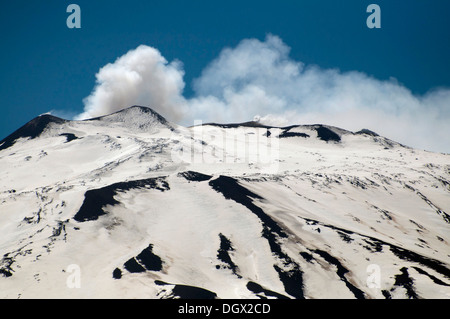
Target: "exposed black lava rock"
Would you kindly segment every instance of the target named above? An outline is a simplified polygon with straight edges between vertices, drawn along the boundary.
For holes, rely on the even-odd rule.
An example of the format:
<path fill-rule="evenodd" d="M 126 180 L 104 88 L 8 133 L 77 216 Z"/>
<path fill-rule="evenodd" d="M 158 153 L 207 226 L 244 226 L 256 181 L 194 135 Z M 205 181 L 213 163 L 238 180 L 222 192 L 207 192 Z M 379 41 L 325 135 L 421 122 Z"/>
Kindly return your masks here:
<path fill-rule="evenodd" d="M 29 138 L 33 139 L 41 135 L 51 123 L 61 124 L 67 121 L 49 114 L 45 114 L 37 117 L 30 121 L 20 128 L 2 140 L 0 142 L 0 151 L 14 145 L 18 138 Z"/>
<path fill-rule="evenodd" d="M 113 272 L 113 278 L 116 279 L 121 279 L 122 277 L 122 271 L 118 268 L 116 268 Z"/>
<path fill-rule="evenodd" d="M 233 262 L 229 253 L 230 251 L 234 251 L 234 249 L 232 245 L 230 240 L 224 235 L 220 233 L 219 235 L 220 239 L 220 248 L 219 248 L 217 256 L 219 260 L 226 264 L 227 264 L 227 268 L 232 270 L 233 274 L 234 274 L 239 278 L 241 278 L 237 271 L 238 269 L 237 265 Z M 220 265 L 217 265 L 216 268 L 220 268 Z"/>
<path fill-rule="evenodd" d="M 205 181 L 210 179 L 213 177 L 210 175 L 208 175 L 192 171 L 185 171 L 187 172 L 182 172 L 177 174 L 178 177 L 182 177 L 189 181 Z"/>
<path fill-rule="evenodd" d="M 450 270 L 445 264 L 438 260 L 423 256 L 410 250 L 405 249 L 395 245 L 370 236 L 368 236 L 331 225 L 315 220 L 304 218 L 305 221 L 310 225 L 320 225 L 346 234 L 353 237 L 355 235 L 363 238 L 365 243 L 370 245 L 363 247 L 374 253 L 383 252 L 383 246 L 389 247 L 390 251 L 400 259 L 415 262 L 432 269 L 450 279 Z"/>
<path fill-rule="evenodd" d="M 161 271 L 162 269 L 163 262 L 160 257 L 153 253 L 153 245 L 151 244 L 141 251 L 136 257 L 132 257 L 124 263 L 124 267 L 128 272 L 133 273 L 142 273 L 146 271 Z M 117 267 L 113 272 L 113 278 L 118 279 L 122 278 L 122 271 Z"/>
<path fill-rule="evenodd" d="M 380 135 L 378 134 L 377 133 L 367 129 L 363 129 L 359 131 L 354 134 L 365 134 L 367 135 L 376 137 Z"/>
<path fill-rule="evenodd" d="M 148 247 L 143 250 L 140 254 L 136 256 L 136 259 L 144 266 L 146 270 L 151 271 L 161 271 L 162 269 L 162 262 L 161 258 L 153 253 L 153 245 L 150 244 Z"/>
<path fill-rule="evenodd" d="M 201 125 L 207 125 L 219 127 L 224 128 L 230 128 L 249 127 L 268 128 L 273 128 L 273 126 L 271 126 L 265 125 L 255 121 L 247 121 L 249 122 L 237 123 L 226 124 L 210 123 L 206 123 Z"/>
<path fill-rule="evenodd" d="M 411 267 L 413 268 L 418 272 L 423 275 L 425 275 L 430 278 L 433 282 L 439 285 L 446 286 L 450 286 L 450 284 L 448 284 L 444 282 L 438 278 L 432 275 L 420 268 L 415 266 Z"/>
<path fill-rule="evenodd" d="M 267 240 L 271 251 L 283 265 L 283 268 L 274 263 L 273 267 L 278 273 L 279 277 L 284 286 L 286 293 L 297 299 L 304 299 L 303 288 L 303 273 L 299 265 L 286 254 L 282 249 L 278 241 L 279 238 L 287 238 L 288 236 L 276 222 L 259 207 L 253 203 L 253 199 L 262 199 L 262 197 L 256 194 L 239 184 L 236 179 L 226 176 L 221 176 L 209 182 L 209 185 L 215 190 L 223 195 L 227 199 L 231 199 L 247 208 L 259 218 L 262 223 L 263 228 L 261 236 Z M 290 270 L 285 270 L 288 265 Z"/>
<path fill-rule="evenodd" d="M 131 258 L 127 261 L 124 264 L 125 269 L 129 272 L 132 273 L 138 273 L 145 272 L 145 268 L 137 262 L 136 258 L 134 257 L 132 258 Z"/>
<path fill-rule="evenodd" d="M 65 143 L 71 142 L 72 141 L 78 139 L 78 138 L 75 134 L 69 133 L 63 133 L 61 134 L 60 135 L 60 136 L 64 136 L 66 137 L 66 141 Z"/>
<path fill-rule="evenodd" d="M 119 193 L 117 192 L 122 192 L 137 188 L 141 188 L 156 189 L 161 191 L 170 190 L 169 186 L 164 177 L 156 177 L 147 179 L 124 182 L 120 182 L 97 189 L 90 190 L 85 193 L 85 197 L 82 205 L 77 213 L 75 214 L 74 219 L 79 222 L 97 220 L 99 216 L 107 214 L 107 212 L 103 208 L 108 205 L 115 205 L 120 203 L 113 197 Z"/>
<path fill-rule="evenodd" d="M 407 267 L 404 267 L 399 270 L 403 273 L 400 274 L 395 276 L 395 281 L 394 285 L 397 286 L 401 286 L 406 289 L 406 295 L 407 295 L 409 299 L 418 299 L 418 296 L 414 289 L 413 283 L 414 283 L 412 279 L 409 276 L 409 274 L 407 270 Z"/>
<path fill-rule="evenodd" d="M 324 141 L 329 142 L 329 141 L 340 142 L 341 140 L 340 136 L 328 128 L 323 126 L 319 126 L 314 129 L 317 131 L 318 137 L 319 138 Z"/>
<path fill-rule="evenodd" d="M 168 299 L 173 299 L 177 298 L 184 299 L 217 299 L 217 294 L 206 289 L 193 286 L 186 285 L 182 285 L 167 283 L 156 279 L 155 284 L 161 286 L 172 285 L 176 286 L 172 290 L 170 295 L 169 295 Z"/>
<path fill-rule="evenodd" d="M 231 199 L 243 205 L 253 212 L 264 224 L 268 228 L 270 232 L 273 232 L 277 234 L 281 237 L 287 237 L 287 236 L 275 221 L 268 216 L 261 208 L 253 204 L 253 199 L 262 199 L 262 197 L 252 192 L 246 188 L 240 185 L 236 179 L 226 176 L 222 175 L 208 183 L 216 191 L 221 193 L 227 199 Z"/>
<path fill-rule="evenodd" d="M 279 138 L 297 137 L 309 138 L 310 136 L 307 134 L 299 132 L 295 132 L 283 131 L 279 136 Z"/>
<path fill-rule="evenodd" d="M 349 290 L 352 292 L 357 299 L 365 299 L 365 297 L 364 292 L 359 289 L 355 286 L 350 283 L 346 277 L 345 274 L 349 272 L 349 270 L 342 265 L 338 259 L 330 255 L 328 252 L 317 249 L 313 251 L 321 256 L 324 259 L 329 263 L 335 265 L 337 268 L 337 274 L 342 281 L 344 281 Z"/>
<path fill-rule="evenodd" d="M 267 299 L 267 297 L 274 297 L 278 299 L 290 299 L 290 298 L 286 296 L 270 290 L 264 288 L 260 285 L 254 282 L 250 281 L 249 281 L 246 286 L 248 290 L 252 291 L 254 293 L 261 299 Z"/>

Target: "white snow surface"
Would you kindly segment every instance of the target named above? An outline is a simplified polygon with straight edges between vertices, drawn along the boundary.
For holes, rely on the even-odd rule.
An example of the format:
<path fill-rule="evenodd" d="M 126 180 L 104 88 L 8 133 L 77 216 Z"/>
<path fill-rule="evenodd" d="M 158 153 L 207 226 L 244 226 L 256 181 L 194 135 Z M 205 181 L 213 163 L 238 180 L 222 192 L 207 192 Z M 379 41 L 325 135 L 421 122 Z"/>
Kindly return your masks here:
<path fill-rule="evenodd" d="M 219 298 L 450 298 L 450 155 L 409 148 L 380 136 L 359 134 L 328 126 L 300 125 L 289 129 L 238 125 L 205 125 L 186 128 L 166 121 L 148 108 L 132 107 L 111 115 L 91 120 L 52 123 L 36 138 L 18 138 L 14 144 L 0 151 L 0 298 L 149 298 L 196 297 L 192 294 L 179 296 L 175 287 L 196 287 Z M 317 127 L 324 127 L 340 136 L 340 141 L 325 141 L 319 138 Z M 150 267 L 137 257 L 150 250 Z M 302 133 L 308 136 L 279 137 L 283 132 Z M 193 179 L 183 172 L 197 172 L 208 176 Z M 80 215 L 85 202 L 85 212 L 91 214 L 82 221 Z M 72 134 L 77 138 L 72 140 L 61 134 Z M 94 200 L 88 203 L 89 194 L 93 194 Z"/>

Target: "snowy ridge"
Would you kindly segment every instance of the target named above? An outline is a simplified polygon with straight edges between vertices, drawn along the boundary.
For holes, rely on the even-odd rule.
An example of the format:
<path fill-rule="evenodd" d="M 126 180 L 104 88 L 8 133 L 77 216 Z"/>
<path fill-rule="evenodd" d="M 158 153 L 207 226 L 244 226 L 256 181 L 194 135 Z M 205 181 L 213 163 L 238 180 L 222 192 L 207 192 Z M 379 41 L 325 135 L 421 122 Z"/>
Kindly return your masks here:
<path fill-rule="evenodd" d="M 43 115 L 39 116 L 27 123 L 16 131 L 1 141 L 0 142 L 0 150 L 5 149 L 15 144 L 16 141 L 21 138 L 28 138 L 33 139 L 39 136 L 53 125 L 57 124 L 61 124 L 65 122 L 65 120 L 48 114 Z"/>
<path fill-rule="evenodd" d="M 235 124 L 208 124 L 186 128 L 171 123 L 149 108 L 135 106 L 104 117 L 82 121 L 68 121 L 50 117 L 32 130 L 19 129 L 0 143 L 0 176 L 0 298 L 241 298 L 450 298 L 450 156 L 408 148 L 368 130 L 353 132 L 325 125 L 301 125 L 282 128 L 265 126 L 254 122 Z M 267 156 L 271 165 L 254 157 L 255 144 L 261 152 L 268 145 L 277 151 Z M 80 271 L 80 286 L 73 289 L 68 282 L 72 274 L 69 265 L 76 265 Z M 29 123 L 42 122 L 42 116 Z"/>
<path fill-rule="evenodd" d="M 167 127 L 171 128 L 171 126 L 166 119 L 159 114 L 153 111 L 151 108 L 138 106 L 134 106 L 127 108 L 109 115 L 99 117 L 86 120 L 87 121 L 99 121 L 103 125 L 109 126 L 116 125 L 120 125 L 127 128 L 131 130 L 144 131 L 151 133 L 155 131 L 155 129 L 162 127 Z"/>

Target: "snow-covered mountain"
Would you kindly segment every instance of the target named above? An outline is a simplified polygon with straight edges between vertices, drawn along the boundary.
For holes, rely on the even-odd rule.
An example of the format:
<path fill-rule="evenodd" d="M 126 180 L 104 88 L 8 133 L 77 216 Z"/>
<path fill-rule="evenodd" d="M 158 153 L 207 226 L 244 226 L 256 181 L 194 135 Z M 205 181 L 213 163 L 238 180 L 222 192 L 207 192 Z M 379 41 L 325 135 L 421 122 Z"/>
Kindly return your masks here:
<path fill-rule="evenodd" d="M 208 124 L 184 127 L 169 122 L 150 108 L 135 106 L 110 115 L 83 121 L 70 121 L 47 115 L 37 117 L 0 142 L 0 298 L 367 298 L 450 298 L 450 155 L 412 149 L 365 129 L 356 133 L 325 125 L 300 125 L 281 128 L 265 126 L 255 122 L 236 124 Z"/>

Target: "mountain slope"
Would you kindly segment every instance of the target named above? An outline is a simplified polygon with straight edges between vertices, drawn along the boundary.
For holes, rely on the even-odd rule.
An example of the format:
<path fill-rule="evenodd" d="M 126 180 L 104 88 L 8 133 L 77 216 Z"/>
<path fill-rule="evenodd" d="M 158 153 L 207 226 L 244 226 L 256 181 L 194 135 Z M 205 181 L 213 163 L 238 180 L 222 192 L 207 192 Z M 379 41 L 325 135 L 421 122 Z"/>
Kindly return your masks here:
<path fill-rule="evenodd" d="M 4 139 L 0 141 L 0 150 L 5 149 L 15 144 L 18 139 L 23 138 L 28 138 L 33 139 L 39 136 L 50 126 L 54 124 L 61 124 L 66 121 L 62 119 L 48 114 L 44 114 L 32 120 Z"/>
<path fill-rule="evenodd" d="M 0 191 L 0 298 L 32 298 L 37 296 L 51 298 L 300 298 L 450 298 L 450 156 L 411 149 L 368 130 L 353 132 L 325 125 L 301 125 L 286 127 L 272 127 L 253 122 L 238 124 L 209 124 L 185 128 L 169 122 L 149 108 L 135 106 L 107 116 L 83 121 L 70 121 L 44 116 L 31 121 L 26 127 L 38 127 L 34 131 L 19 129 L 0 145 Z M 79 287 L 71 288 L 73 264 L 79 271 Z"/>

